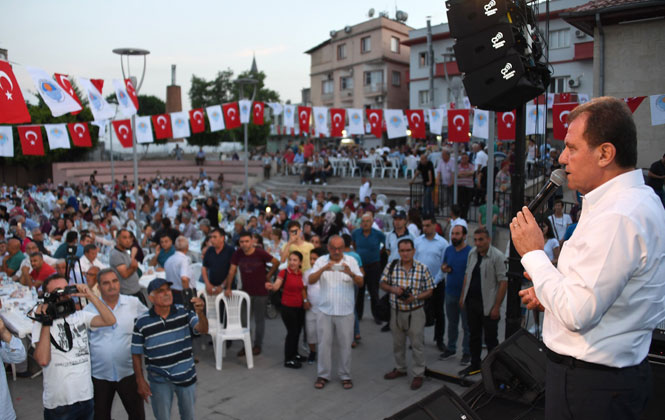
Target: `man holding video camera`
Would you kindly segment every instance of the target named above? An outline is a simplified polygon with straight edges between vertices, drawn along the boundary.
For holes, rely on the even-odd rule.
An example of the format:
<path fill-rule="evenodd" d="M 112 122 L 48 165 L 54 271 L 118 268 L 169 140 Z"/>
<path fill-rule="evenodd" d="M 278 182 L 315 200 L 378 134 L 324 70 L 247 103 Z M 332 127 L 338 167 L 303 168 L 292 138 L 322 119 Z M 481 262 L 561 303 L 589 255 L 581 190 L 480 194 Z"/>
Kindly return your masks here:
<path fill-rule="evenodd" d="M 93 387 L 91 377 L 91 366 L 88 342 L 88 329 L 115 325 L 116 318 L 107 306 L 102 303 L 84 283 L 68 287 L 68 282 L 63 276 L 55 275 L 43 282 L 44 302 L 38 306 L 34 312 L 34 318 L 37 322 L 33 323 L 32 340 L 35 347 L 34 358 L 43 368 L 43 402 L 45 419 L 94 419 Z M 100 315 L 82 311 L 76 311 L 72 297 L 84 297 L 95 306 Z"/>

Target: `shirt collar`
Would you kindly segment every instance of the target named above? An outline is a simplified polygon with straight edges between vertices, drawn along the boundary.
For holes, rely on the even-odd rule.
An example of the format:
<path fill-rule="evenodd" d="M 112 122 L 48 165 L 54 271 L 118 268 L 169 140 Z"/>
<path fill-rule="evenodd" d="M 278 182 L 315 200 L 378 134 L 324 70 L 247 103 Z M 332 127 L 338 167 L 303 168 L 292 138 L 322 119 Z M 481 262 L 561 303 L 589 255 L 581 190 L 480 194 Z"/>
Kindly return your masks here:
<path fill-rule="evenodd" d="M 588 207 L 590 209 L 602 202 L 603 197 L 607 197 L 614 196 L 614 193 L 633 187 L 644 185 L 644 181 L 642 171 L 639 169 L 635 169 L 614 177 L 583 196 L 584 203 L 583 208 Z"/>

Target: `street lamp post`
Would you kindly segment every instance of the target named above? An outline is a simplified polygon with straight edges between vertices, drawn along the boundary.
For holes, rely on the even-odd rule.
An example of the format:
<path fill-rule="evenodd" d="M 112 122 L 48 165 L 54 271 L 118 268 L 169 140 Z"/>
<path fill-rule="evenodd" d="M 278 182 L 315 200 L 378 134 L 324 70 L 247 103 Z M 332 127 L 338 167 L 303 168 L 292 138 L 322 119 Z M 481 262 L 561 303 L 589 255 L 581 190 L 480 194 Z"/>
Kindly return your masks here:
<path fill-rule="evenodd" d="M 248 148 L 248 127 L 249 123 L 244 123 L 244 149 L 245 153 L 244 166 L 244 178 L 245 200 L 249 200 L 248 173 L 248 163 L 249 159 Z M 259 81 L 253 78 L 239 78 L 234 82 L 238 85 L 239 91 L 239 98 L 244 100 L 244 86 L 253 87 L 252 95 L 250 99 L 253 103 L 256 95 L 256 88 Z"/>
<path fill-rule="evenodd" d="M 135 48 L 118 48 L 113 49 L 113 53 L 120 55 L 121 63 L 121 68 L 123 76 L 123 81 L 128 78 L 132 79 L 129 64 L 129 56 L 143 56 L 143 68 L 141 74 L 141 78 L 138 84 L 132 81 L 137 97 L 143 83 L 146 69 L 146 56 L 150 53 L 148 50 Z M 135 211 L 135 215 L 138 216 L 139 206 L 138 195 L 138 187 L 139 183 L 138 172 L 137 149 L 137 143 L 135 121 L 136 115 L 133 115 L 131 120 L 132 132 L 133 171 L 134 179 L 134 199 L 136 207 Z M 137 239 L 140 243 L 141 230 L 139 228 L 136 233 Z M 127 71 L 125 71 L 125 63 L 122 61 L 124 56 L 126 60 Z"/>

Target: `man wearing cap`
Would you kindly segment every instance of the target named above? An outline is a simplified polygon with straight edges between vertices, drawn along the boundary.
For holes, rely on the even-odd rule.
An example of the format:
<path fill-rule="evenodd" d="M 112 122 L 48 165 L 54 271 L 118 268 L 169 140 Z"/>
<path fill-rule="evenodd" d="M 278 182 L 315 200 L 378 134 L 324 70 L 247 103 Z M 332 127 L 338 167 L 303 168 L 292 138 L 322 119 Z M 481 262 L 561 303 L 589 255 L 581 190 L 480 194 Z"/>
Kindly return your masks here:
<path fill-rule="evenodd" d="M 190 420 L 194 419 L 196 373 L 192 351 L 192 333 L 196 335 L 208 332 L 208 321 L 205 315 L 203 301 L 199 298 L 191 298 L 195 311 L 187 310 L 182 306 L 173 304 L 173 296 L 170 288 L 171 283 L 163 279 L 157 278 L 148 285 L 148 296 L 153 305 L 151 309 L 138 318 L 134 326 L 131 349 L 134 369 L 139 395 L 147 402 L 150 396 L 154 416 L 159 420 L 171 418 L 171 404 L 174 392 L 178 399 L 179 412 L 181 419 Z M 148 380 L 144 378 L 141 355 L 145 355 Z"/>

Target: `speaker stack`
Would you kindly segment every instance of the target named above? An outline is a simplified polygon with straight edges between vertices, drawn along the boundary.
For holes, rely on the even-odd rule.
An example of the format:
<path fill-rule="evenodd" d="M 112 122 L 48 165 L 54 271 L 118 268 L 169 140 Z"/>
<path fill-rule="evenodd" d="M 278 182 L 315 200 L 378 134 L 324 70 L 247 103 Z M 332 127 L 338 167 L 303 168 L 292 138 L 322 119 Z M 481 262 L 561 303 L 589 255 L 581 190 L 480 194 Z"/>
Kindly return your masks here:
<path fill-rule="evenodd" d="M 523 1 L 517 2 L 502 0 L 448 0 L 446 4 L 449 27 L 451 37 L 456 39 L 454 50 L 459 70 L 464 73 L 463 83 L 471 104 L 485 110 L 500 111 L 510 111 L 545 92 L 550 80 L 550 72 L 543 60 L 541 40 L 533 10 Z"/>

